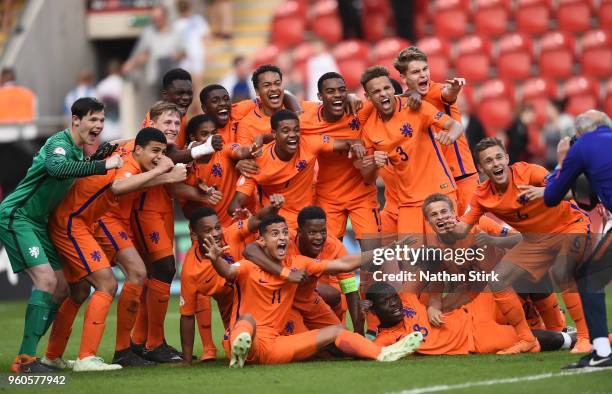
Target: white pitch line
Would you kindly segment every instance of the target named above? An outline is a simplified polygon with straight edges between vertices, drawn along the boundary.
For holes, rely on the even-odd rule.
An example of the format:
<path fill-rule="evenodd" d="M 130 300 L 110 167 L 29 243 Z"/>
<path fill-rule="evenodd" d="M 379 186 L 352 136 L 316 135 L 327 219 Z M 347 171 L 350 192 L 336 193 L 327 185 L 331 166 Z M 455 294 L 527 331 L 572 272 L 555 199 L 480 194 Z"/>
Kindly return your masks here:
<path fill-rule="evenodd" d="M 468 388 L 480 386 L 488 386 L 502 384 L 507 384 L 530 381 L 534 381 L 557 377 L 576 375 L 606 370 L 610 372 L 610 368 L 584 368 L 576 371 L 568 371 L 535 375 L 531 375 L 519 377 L 470 382 L 452 385 L 442 385 L 418 388 L 391 393 L 388 394 L 416 394 L 438 392 Z"/>

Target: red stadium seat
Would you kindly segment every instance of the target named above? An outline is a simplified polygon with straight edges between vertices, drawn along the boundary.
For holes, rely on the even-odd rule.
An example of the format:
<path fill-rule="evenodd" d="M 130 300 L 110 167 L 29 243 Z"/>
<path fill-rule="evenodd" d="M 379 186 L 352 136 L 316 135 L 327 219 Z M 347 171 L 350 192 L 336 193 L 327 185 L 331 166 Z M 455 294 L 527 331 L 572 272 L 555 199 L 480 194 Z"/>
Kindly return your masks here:
<path fill-rule="evenodd" d="M 508 127 L 510 123 L 512 115 L 512 111 L 514 106 L 514 91 L 512 85 L 505 81 L 497 79 L 486 81 L 480 88 L 480 102 L 478 108 L 479 115 L 484 125 L 487 130 L 496 129 L 502 129 Z"/>
<path fill-rule="evenodd" d="M 427 37 L 417 41 L 417 47 L 421 50 L 428 56 L 428 60 L 430 71 L 430 76 L 433 81 L 442 81 L 449 77 L 450 60 L 450 47 L 447 40 L 441 40 L 435 37 Z"/>
<path fill-rule="evenodd" d="M 280 49 L 276 45 L 272 44 L 259 50 L 258 50 L 254 59 L 254 68 L 264 64 L 274 64 L 276 61 L 276 59 L 280 52 Z"/>
<path fill-rule="evenodd" d="M 582 54 L 581 58 L 582 72 L 584 75 L 598 77 L 610 77 L 612 74 L 612 32 L 603 30 L 594 30 L 584 34 L 582 41 Z"/>
<path fill-rule="evenodd" d="M 366 42 L 355 40 L 347 40 L 337 45 L 333 52 L 335 58 L 341 74 L 344 76 L 347 87 L 351 90 L 359 87 L 361 74 L 362 74 L 369 64 L 369 48 Z"/>
<path fill-rule="evenodd" d="M 539 78 L 528 79 L 522 86 L 522 101 L 533 104 L 536 115 L 536 124 L 541 125 L 546 121 L 546 109 L 549 98 L 556 98 L 558 89 L 556 84 L 553 80 L 537 77 Z"/>
<path fill-rule="evenodd" d="M 484 37 L 474 35 L 463 38 L 457 43 L 457 56 L 455 62 L 457 76 L 466 78 L 469 81 L 483 81 L 489 78 L 490 56 L 491 45 L 489 40 Z"/>
<path fill-rule="evenodd" d="M 518 0 L 515 18 L 517 25 L 517 31 L 520 32 L 532 34 L 540 34 L 546 32 L 549 27 L 550 14 L 551 4 L 550 0 Z"/>
<path fill-rule="evenodd" d="M 588 77 L 580 76 L 569 78 L 565 85 L 565 95 L 568 99 L 567 112 L 575 116 L 585 111 L 598 108 L 599 85 L 596 81 Z"/>
<path fill-rule="evenodd" d="M 574 39 L 568 33 L 556 32 L 551 32 L 542 37 L 540 44 L 541 51 L 539 64 L 540 70 L 540 74 L 543 76 L 557 78 L 564 78 L 569 77 L 572 73 L 572 67 L 574 60 Z"/>
<path fill-rule="evenodd" d="M 271 35 L 271 42 L 282 48 L 299 44 L 303 39 L 303 35 L 305 28 L 305 24 L 303 16 L 300 13 L 300 4 L 296 1 L 287 1 L 279 6 L 276 11 L 272 22 Z"/>
<path fill-rule="evenodd" d="M 514 33 L 505 36 L 500 39 L 499 46 L 499 54 L 497 62 L 498 77 L 505 79 L 523 79 L 529 77 L 532 60 L 532 42 L 527 34 Z"/>
<path fill-rule="evenodd" d="M 382 39 L 385 35 L 385 31 L 388 24 L 388 16 L 384 14 L 380 13 L 376 13 L 370 14 L 363 13 L 361 23 L 364 36 L 365 39 L 370 42 L 375 42 Z"/>
<path fill-rule="evenodd" d="M 342 40 L 342 27 L 337 8 L 337 1 L 333 0 L 327 0 L 325 1 L 317 2 L 312 8 L 312 12 L 310 20 L 310 26 L 312 31 L 323 40 L 329 44 L 335 44 Z"/>
<path fill-rule="evenodd" d="M 294 49 L 292 54 L 293 58 L 294 64 L 299 63 L 303 63 L 307 61 L 307 60 L 314 55 L 314 49 L 313 45 L 309 42 L 303 42 Z"/>
<path fill-rule="evenodd" d="M 450 56 L 450 46 L 447 40 L 442 40 L 433 36 L 420 39 L 416 44 L 418 48 L 429 56 L 433 55 L 437 55 Z"/>
<path fill-rule="evenodd" d="M 444 38 L 455 38 L 463 36 L 465 34 L 468 22 L 469 11 L 465 4 L 467 2 L 458 0 L 439 0 L 435 2 L 433 19 L 434 23 L 435 35 Z"/>
<path fill-rule="evenodd" d="M 591 26 L 591 6 L 588 1 L 580 0 L 559 0 L 556 19 L 558 24 L 558 29 L 562 31 L 575 32 L 582 32 L 589 29 Z"/>
<path fill-rule="evenodd" d="M 475 34 L 498 36 L 505 33 L 507 29 L 507 24 L 509 16 L 510 3 L 506 0 L 476 0 L 476 6 L 477 8 L 474 14 Z"/>
<path fill-rule="evenodd" d="M 602 0 L 600 7 L 597 13 L 599 20 L 599 25 L 603 27 L 604 26 L 608 26 L 606 27 L 612 26 L 612 0 Z"/>
<path fill-rule="evenodd" d="M 606 96 L 604 104 L 604 111 L 610 116 L 612 116 L 612 79 L 609 79 L 606 86 Z"/>
<path fill-rule="evenodd" d="M 410 42 L 401 38 L 391 37 L 392 38 L 387 38 L 377 43 L 372 49 L 373 64 L 376 64 L 384 66 L 388 68 L 393 78 L 399 79 L 400 77 L 399 73 L 394 69 L 393 63 L 400 51 L 410 46 Z"/>

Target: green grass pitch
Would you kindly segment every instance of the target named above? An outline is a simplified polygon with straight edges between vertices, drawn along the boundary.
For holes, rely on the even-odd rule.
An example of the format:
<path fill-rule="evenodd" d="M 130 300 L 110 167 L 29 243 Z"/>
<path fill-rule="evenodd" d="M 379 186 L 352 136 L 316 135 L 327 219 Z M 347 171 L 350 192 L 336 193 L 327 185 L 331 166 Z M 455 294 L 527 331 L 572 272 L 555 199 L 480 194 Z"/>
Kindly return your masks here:
<path fill-rule="evenodd" d="M 97 393 L 206 393 L 340 393 L 344 394 L 367 393 L 421 393 L 425 392 L 502 393 L 612 393 L 612 370 L 570 375 L 561 374 L 560 367 L 576 360 L 577 356 L 564 351 L 512 356 L 483 355 L 427 357 L 415 356 L 393 363 L 379 363 L 368 361 L 317 361 L 275 366 L 248 366 L 241 370 L 230 370 L 219 342 L 222 336 L 222 326 L 217 311 L 213 315 L 213 331 L 217 344 L 219 361 L 185 367 L 167 365 L 144 368 L 127 369 L 104 373 L 69 373 L 65 386 L 31 386 L 18 388 L 7 384 L 8 374 L 0 374 L 0 391 L 30 392 Z M 25 302 L 2 302 L 0 306 L 1 325 L 0 350 L 0 371 L 7 372 L 18 348 L 22 330 Z M 166 336 L 169 343 L 180 348 L 178 298 L 172 297 L 166 321 Z M 114 303 L 107 320 L 107 328 L 100 347 L 100 356 L 108 361 L 112 360 L 116 319 Z M 84 307 L 76 320 L 66 354 L 68 359 L 76 356 L 81 333 Z M 608 292 L 607 301 L 609 318 L 612 318 L 612 295 Z M 196 354 L 201 354 L 201 341 L 196 334 Z M 43 338 L 39 347 L 39 354 L 43 353 L 48 339 Z"/>

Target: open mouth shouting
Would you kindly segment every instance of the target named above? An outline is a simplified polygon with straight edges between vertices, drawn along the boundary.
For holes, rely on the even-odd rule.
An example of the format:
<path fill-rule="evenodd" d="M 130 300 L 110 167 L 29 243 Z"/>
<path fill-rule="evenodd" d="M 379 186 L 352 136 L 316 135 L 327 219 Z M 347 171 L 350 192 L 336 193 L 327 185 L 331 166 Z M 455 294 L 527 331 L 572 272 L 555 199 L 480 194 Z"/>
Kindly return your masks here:
<path fill-rule="evenodd" d="M 332 103 L 332 108 L 335 113 L 339 113 L 344 111 L 344 104 L 343 100 L 334 100 Z"/>
<path fill-rule="evenodd" d="M 219 119 L 220 120 L 224 122 L 228 120 L 229 118 L 229 109 L 225 107 L 221 108 L 220 107 L 217 111 L 217 115 Z"/>
<path fill-rule="evenodd" d="M 271 92 L 268 94 L 268 98 L 271 104 L 275 106 L 279 106 L 282 104 L 280 92 Z"/>
<path fill-rule="evenodd" d="M 391 108 L 391 101 L 389 97 L 384 97 L 380 99 L 381 109 L 382 107 L 383 111 L 388 112 Z"/>
<path fill-rule="evenodd" d="M 299 138 L 297 137 L 292 137 L 288 138 L 286 143 L 287 147 L 291 149 L 292 150 L 297 150 L 299 142 Z"/>
<path fill-rule="evenodd" d="M 283 257 L 284 259 L 287 254 L 288 246 L 288 240 L 279 240 L 277 244 L 277 256 L 282 259 Z"/>
<path fill-rule="evenodd" d="M 505 170 L 504 172 L 504 167 L 500 166 L 501 167 L 494 168 L 492 172 L 493 176 L 496 181 L 502 181 L 504 180 L 504 176 Z"/>

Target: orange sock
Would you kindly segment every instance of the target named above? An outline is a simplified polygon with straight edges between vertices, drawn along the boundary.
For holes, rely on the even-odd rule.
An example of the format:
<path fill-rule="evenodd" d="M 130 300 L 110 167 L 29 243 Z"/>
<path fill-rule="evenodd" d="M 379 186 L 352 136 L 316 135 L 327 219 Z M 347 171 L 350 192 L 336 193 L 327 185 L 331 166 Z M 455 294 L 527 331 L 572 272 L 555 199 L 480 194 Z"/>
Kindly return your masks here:
<path fill-rule="evenodd" d="M 493 292 L 493 294 L 496 304 L 504 316 L 505 320 L 511 325 L 513 326 L 517 334 L 520 339 L 529 342 L 535 341 L 536 339 L 533 335 L 528 326 L 522 306 L 518 296 L 512 289 L 506 289 L 499 292 Z"/>
<path fill-rule="evenodd" d="M 124 283 L 122 291 L 117 304 L 117 319 L 116 342 L 115 350 L 118 351 L 124 350 L 130 346 L 130 334 L 135 322 L 142 290 L 142 286 L 137 285 L 130 283 Z"/>
<path fill-rule="evenodd" d="M 199 332 L 202 342 L 203 349 L 206 353 L 207 350 L 216 352 L 216 347 L 213 340 L 211 327 L 212 311 L 210 297 L 198 293 L 196 301 L 196 319 Z"/>
<path fill-rule="evenodd" d="M 72 329 L 73 324 L 79 309 L 80 305 L 76 303 L 69 297 L 64 300 L 64 301 L 58 311 L 51 330 L 45 355 L 49 359 L 55 359 L 62 356 L 66 348 Z"/>
<path fill-rule="evenodd" d="M 86 311 L 83 326 L 83 331 L 81 339 L 81 343 L 78 358 L 82 359 L 89 356 L 93 356 L 97 354 L 98 349 L 105 327 L 105 322 L 111 304 L 113 300 L 112 296 L 101 291 L 95 291 L 89 301 Z"/>
<path fill-rule="evenodd" d="M 547 330 L 561 332 L 565 327 L 565 321 L 563 318 L 559 305 L 556 293 L 551 293 L 548 297 L 535 301 L 534 303 L 544 322 Z"/>
<path fill-rule="evenodd" d="M 153 349 L 161 345 L 163 341 L 165 316 L 167 312 L 170 293 L 170 284 L 154 279 L 150 279 L 148 283 L 149 285 L 147 297 L 148 321 L 148 332 L 146 344 L 146 349 Z"/>
<path fill-rule="evenodd" d="M 565 305 L 570 316 L 576 325 L 577 333 L 577 338 L 589 338 L 588 328 L 586 322 L 582 305 L 579 293 L 573 289 L 570 289 L 562 291 L 562 295 Z"/>
<path fill-rule="evenodd" d="M 243 320 L 238 320 L 233 327 L 231 331 L 230 338 L 230 345 L 238 335 L 244 332 L 248 332 L 252 337 L 254 331 L 254 327 L 253 326 L 249 321 L 242 319 Z"/>
<path fill-rule="evenodd" d="M 376 359 L 380 353 L 382 349 L 379 345 L 377 345 L 358 334 L 344 330 L 337 337 L 335 341 L 335 346 L 345 354 L 357 358 L 372 359 Z"/>
<path fill-rule="evenodd" d="M 148 327 L 147 297 L 149 280 L 145 279 L 140 299 L 140 303 L 133 330 L 132 331 L 131 340 L 136 344 L 142 345 L 147 341 Z"/>

